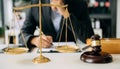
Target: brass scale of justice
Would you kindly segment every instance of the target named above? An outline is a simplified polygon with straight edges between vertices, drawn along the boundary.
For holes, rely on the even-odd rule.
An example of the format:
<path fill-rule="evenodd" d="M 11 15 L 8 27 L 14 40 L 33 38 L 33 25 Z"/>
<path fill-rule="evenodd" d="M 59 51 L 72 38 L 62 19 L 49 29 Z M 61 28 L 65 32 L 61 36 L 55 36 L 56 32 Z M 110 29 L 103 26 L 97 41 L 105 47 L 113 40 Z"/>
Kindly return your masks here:
<path fill-rule="evenodd" d="M 60 46 L 58 42 L 58 46 L 55 47 L 55 49 L 59 52 L 64 52 L 62 53 L 67 52 L 76 52 L 80 50 L 80 49 L 77 44 L 76 42 L 76 46 L 72 46 L 71 44 L 71 46 L 67 45 L 67 25 L 68 27 L 67 23 L 67 19 L 69 19 L 70 21 L 70 26 L 71 26 L 75 41 L 77 42 L 76 36 L 74 30 L 73 26 L 72 25 L 71 19 L 70 20 L 69 14 L 67 7 L 69 5 L 61 5 L 47 4 L 43 4 L 42 5 L 41 0 L 39 0 L 39 4 L 34 4 L 21 7 L 17 7 L 13 8 L 14 12 L 14 14 L 16 10 L 23 10 L 27 8 L 35 7 L 39 7 L 39 16 L 41 16 L 42 16 L 42 10 L 41 12 L 42 8 L 41 10 L 42 6 L 49 6 L 47 7 L 52 6 L 62 7 L 66 8 L 66 10 L 68 13 L 66 13 L 68 17 L 63 19 L 62 29 L 60 35 L 59 42 L 60 42 L 62 34 L 63 27 L 64 25 L 64 21 L 66 24 L 65 23 L 66 27 L 66 32 L 65 37 L 66 35 L 65 39 L 66 45 Z M 27 53 L 28 51 L 28 47 L 24 38 L 24 36 L 21 30 L 20 31 L 20 32 L 22 36 L 22 38 L 25 44 L 25 47 L 11 47 L 13 48 L 9 47 L 9 43 L 8 46 L 8 47 L 4 49 L 4 52 L 7 54 L 15 55 L 20 54 Z M 40 55 L 32 60 L 34 64 L 35 63 L 43 63 L 48 62 L 51 60 L 48 58 L 43 56 L 42 53 L 42 36 L 41 35 L 44 35 L 42 31 L 42 18 L 40 17 L 39 20 L 40 32 L 39 30 L 40 33 Z M 15 13 L 15 18 L 16 18 L 16 14 Z M 19 23 L 18 21 L 18 24 L 20 27 Z"/>

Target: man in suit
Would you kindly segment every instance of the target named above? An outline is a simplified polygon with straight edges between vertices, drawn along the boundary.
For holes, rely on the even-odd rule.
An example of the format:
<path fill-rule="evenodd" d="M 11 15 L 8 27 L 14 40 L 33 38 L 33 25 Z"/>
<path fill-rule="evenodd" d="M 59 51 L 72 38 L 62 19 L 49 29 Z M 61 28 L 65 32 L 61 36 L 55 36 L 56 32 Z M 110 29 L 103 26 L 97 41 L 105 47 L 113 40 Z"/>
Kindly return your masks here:
<path fill-rule="evenodd" d="M 60 32 L 62 27 L 62 22 L 63 18 L 67 18 L 70 17 L 71 19 L 72 24 L 75 32 L 75 36 L 81 41 L 85 43 L 86 39 L 91 37 L 94 33 L 93 34 L 93 29 L 92 29 L 90 20 L 89 16 L 86 2 L 83 0 L 42 0 L 43 5 L 44 4 L 48 3 L 47 4 L 63 5 L 67 4 L 68 5 L 68 9 L 69 15 L 66 14 L 67 12 L 65 8 L 56 6 L 46 7 L 42 7 L 42 30 L 45 35 L 42 36 L 42 47 L 47 48 L 51 47 L 52 42 L 58 42 L 60 36 Z M 24 35 L 25 39 L 27 42 L 28 48 L 30 48 L 30 49 L 36 46 L 39 47 L 40 45 L 40 40 L 39 36 L 34 36 L 33 34 L 36 28 L 36 26 L 39 27 L 39 8 L 37 7 L 32 7 L 34 8 L 30 8 L 30 10 L 28 14 L 27 15 L 26 19 L 22 28 L 23 29 L 21 29 Z M 69 21 L 68 20 L 68 25 L 67 30 L 68 32 L 67 39 L 68 37 L 67 41 L 75 41 L 71 27 L 69 23 L 71 22 Z M 61 41 L 65 41 L 65 32 L 66 26 L 64 25 L 62 34 Z M 39 2 L 39 0 L 31 0 L 31 4 L 38 4 Z M 22 43 L 22 39 L 20 36 L 20 40 Z"/>

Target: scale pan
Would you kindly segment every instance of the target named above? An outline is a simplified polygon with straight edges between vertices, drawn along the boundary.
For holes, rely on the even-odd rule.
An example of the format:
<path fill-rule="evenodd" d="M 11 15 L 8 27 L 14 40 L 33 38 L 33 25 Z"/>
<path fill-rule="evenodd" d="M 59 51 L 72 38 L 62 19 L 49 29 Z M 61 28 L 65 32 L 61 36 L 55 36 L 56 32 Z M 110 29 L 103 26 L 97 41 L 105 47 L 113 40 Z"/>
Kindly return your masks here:
<path fill-rule="evenodd" d="M 14 48 L 7 48 L 3 49 L 4 53 L 8 54 L 15 55 L 26 53 L 28 52 L 28 48 L 21 47 L 18 47 Z"/>
<path fill-rule="evenodd" d="M 81 49 L 77 46 L 70 46 L 65 45 L 61 46 L 57 46 L 56 49 L 58 52 L 66 53 L 75 52 L 79 51 Z"/>

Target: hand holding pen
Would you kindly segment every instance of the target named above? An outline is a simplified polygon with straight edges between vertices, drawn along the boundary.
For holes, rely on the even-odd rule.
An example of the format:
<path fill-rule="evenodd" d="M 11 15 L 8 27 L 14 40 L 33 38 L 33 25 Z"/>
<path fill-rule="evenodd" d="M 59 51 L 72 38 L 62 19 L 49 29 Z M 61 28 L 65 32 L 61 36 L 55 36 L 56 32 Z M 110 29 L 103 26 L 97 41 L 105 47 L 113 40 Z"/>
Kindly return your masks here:
<path fill-rule="evenodd" d="M 53 40 L 51 36 L 40 35 L 42 36 L 42 40 L 41 38 L 42 42 L 42 47 L 45 48 L 50 48 L 52 46 L 52 42 Z M 41 36 L 32 38 L 31 43 L 38 47 L 40 47 L 40 37 Z"/>
<path fill-rule="evenodd" d="M 31 43 L 36 46 L 39 47 L 40 47 L 40 40 L 43 40 L 42 41 L 42 47 L 45 48 L 50 48 L 52 45 L 53 40 L 52 36 L 46 35 L 42 32 L 42 36 L 41 34 L 42 38 L 43 39 L 40 39 L 40 36 L 36 37 L 34 37 L 31 39 Z M 38 30 L 39 32 L 39 29 Z"/>

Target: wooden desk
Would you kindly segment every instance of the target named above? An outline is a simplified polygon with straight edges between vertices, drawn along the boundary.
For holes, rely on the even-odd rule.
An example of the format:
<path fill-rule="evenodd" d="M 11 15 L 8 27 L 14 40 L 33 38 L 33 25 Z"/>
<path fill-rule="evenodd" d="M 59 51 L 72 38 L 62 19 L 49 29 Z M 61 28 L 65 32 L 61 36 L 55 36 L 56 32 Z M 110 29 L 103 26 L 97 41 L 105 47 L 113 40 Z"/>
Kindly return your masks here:
<path fill-rule="evenodd" d="M 36 64 L 32 63 L 33 58 L 37 57 L 39 54 L 35 52 L 33 53 L 29 53 L 18 55 L 12 55 L 2 54 L 1 52 L 0 57 L 0 69 L 120 69 L 120 54 L 112 54 L 113 58 L 113 62 L 106 64 L 98 64 L 84 63 L 84 62 L 80 60 L 80 54 L 82 53 L 43 53 L 44 56 L 48 57 L 51 61 L 51 62 L 39 64 Z"/>

